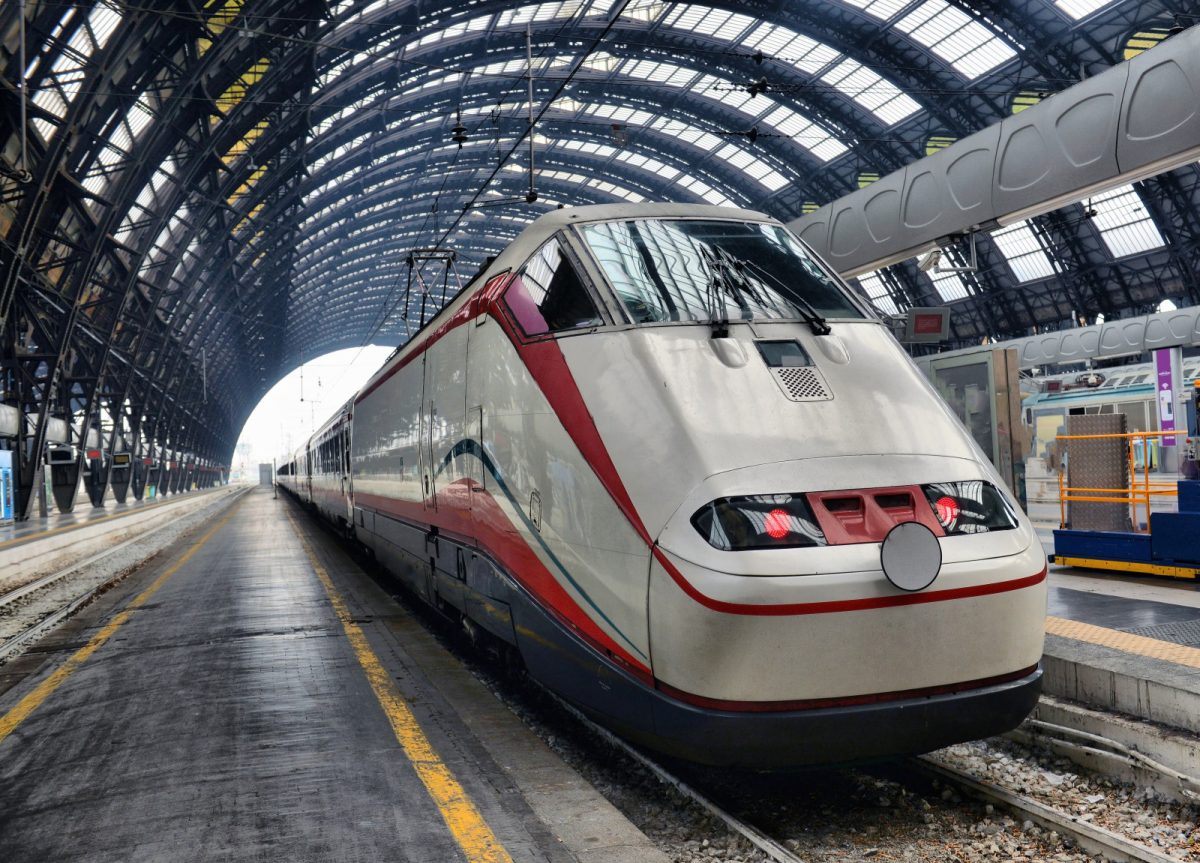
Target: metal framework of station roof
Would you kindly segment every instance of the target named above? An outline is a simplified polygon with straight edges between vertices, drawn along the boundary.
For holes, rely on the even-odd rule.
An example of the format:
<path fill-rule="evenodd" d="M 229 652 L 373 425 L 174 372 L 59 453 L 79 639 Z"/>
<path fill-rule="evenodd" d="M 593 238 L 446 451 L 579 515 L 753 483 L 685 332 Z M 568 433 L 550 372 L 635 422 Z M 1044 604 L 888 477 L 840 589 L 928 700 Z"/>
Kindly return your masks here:
<path fill-rule="evenodd" d="M 704 3 L 640 0 L 287 2 L 263 0 L 45 2 L 8 0 L 0 9 L 3 116 L 0 132 L 0 319 L 3 325 L 3 400 L 34 418 L 17 431 L 26 462 L 45 445 L 47 418 L 67 419 L 73 436 L 98 431 L 106 449 L 229 460 L 239 428 L 261 396 L 290 369 L 323 353 L 367 343 L 397 344 L 406 337 L 408 258 L 414 248 L 452 247 L 464 278 L 540 213 L 557 206 L 630 200 L 675 200 L 738 205 L 793 219 L 1147 49 L 1193 21 L 1188 0 L 710 0 Z M 954 340 L 963 344 L 1152 311 L 1168 296 L 1182 305 L 1200 304 L 1200 170 L 1193 164 L 981 237 L 977 272 L 928 275 L 908 261 L 858 278 L 859 287 L 887 313 L 918 305 L 951 305 Z M 533 130 L 537 201 L 528 204 L 528 156 L 522 144 L 531 110 L 540 114 Z"/>

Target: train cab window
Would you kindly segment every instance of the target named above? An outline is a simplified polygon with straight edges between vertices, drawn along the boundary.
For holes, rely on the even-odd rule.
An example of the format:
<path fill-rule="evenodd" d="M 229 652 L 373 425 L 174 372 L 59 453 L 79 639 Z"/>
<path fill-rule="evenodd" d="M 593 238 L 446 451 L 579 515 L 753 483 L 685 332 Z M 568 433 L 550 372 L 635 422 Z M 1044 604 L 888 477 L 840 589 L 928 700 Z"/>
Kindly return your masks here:
<path fill-rule="evenodd" d="M 552 239 L 542 247 L 519 272 L 504 295 L 505 302 L 526 335 L 532 336 L 575 329 L 598 326 L 604 323 L 582 280 L 557 239 Z"/>

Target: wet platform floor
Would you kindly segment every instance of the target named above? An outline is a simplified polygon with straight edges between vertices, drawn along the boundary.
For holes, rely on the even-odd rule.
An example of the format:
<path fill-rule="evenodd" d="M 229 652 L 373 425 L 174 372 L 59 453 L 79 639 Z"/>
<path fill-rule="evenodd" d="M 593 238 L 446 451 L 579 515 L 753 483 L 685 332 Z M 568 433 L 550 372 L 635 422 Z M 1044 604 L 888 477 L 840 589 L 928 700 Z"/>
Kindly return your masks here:
<path fill-rule="evenodd" d="M 1051 566 L 1047 615 L 1186 646 L 1200 647 L 1200 588 L 1193 583 L 1158 580 L 1098 576 L 1094 574 L 1080 575 L 1078 570 L 1058 568 Z"/>
<path fill-rule="evenodd" d="M 291 502 L 257 490 L 235 503 L 214 527 L 151 563 L 105 600 L 90 623 L 78 622 L 42 648 L 44 664 L 0 696 L 0 861 L 339 860 L 570 860 L 408 657 L 388 620 L 399 608 L 363 574 L 314 542 L 333 591 L 344 603 L 344 620 L 297 537 L 297 521 L 306 519 Z M 430 767 L 401 744 L 394 711 L 382 705 L 376 687 L 391 684 L 442 771 L 430 781 Z M 382 684 L 369 682 L 360 655 L 364 646 L 384 670 Z M 352 627 L 362 635 L 362 645 L 347 636 Z"/>

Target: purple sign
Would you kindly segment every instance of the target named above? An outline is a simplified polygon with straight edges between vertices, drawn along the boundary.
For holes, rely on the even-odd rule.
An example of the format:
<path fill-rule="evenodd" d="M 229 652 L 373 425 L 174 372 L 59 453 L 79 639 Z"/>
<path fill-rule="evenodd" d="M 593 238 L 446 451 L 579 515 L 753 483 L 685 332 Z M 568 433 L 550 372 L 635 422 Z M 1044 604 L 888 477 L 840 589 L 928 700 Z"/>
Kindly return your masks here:
<path fill-rule="evenodd" d="M 1157 406 L 1160 430 L 1166 432 L 1175 431 L 1176 427 L 1175 416 L 1175 402 L 1172 384 L 1171 355 L 1171 349 L 1160 349 L 1154 351 L 1157 374 L 1156 376 Z M 1160 443 L 1164 446 L 1176 446 L 1175 436 L 1165 436 L 1160 439 Z"/>

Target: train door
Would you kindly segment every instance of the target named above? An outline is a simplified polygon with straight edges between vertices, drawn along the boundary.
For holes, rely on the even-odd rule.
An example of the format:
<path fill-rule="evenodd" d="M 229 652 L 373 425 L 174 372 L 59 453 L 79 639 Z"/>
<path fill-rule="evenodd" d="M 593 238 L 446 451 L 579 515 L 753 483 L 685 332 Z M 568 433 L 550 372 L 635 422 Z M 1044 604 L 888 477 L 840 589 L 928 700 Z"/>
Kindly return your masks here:
<path fill-rule="evenodd" d="M 476 406 L 469 409 L 467 420 L 467 437 L 476 456 L 467 463 L 471 465 L 471 471 L 474 475 L 470 477 L 471 482 L 482 490 L 486 490 L 488 486 L 484 447 L 483 406 Z"/>
<path fill-rule="evenodd" d="M 433 426 L 437 419 L 436 390 L 436 364 L 431 350 L 426 350 L 422 357 L 423 369 L 423 392 L 420 423 L 420 462 L 422 478 L 422 490 L 425 509 L 436 512 L 436 471 L 433 456 Z"/>
<path fill-rule="evenodd" d="M 314 455 L 310 445 L 306 444 L 305 451 L 305 475 L 304 486 L 305 492 L 303 496 L 306 501 L 311 503 L 313 499 L 312 486 L 312 478 L 314 471 Z"/>
<path fill-rule="evenodd" d="M 342 423 L 339 435 L 339 458 L 340 462 L 339 469 L 342 500 L 347 524 L 353 524 L 353 506 L 350 479 L 350 423 L 348 419 Z"/>

